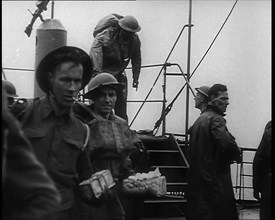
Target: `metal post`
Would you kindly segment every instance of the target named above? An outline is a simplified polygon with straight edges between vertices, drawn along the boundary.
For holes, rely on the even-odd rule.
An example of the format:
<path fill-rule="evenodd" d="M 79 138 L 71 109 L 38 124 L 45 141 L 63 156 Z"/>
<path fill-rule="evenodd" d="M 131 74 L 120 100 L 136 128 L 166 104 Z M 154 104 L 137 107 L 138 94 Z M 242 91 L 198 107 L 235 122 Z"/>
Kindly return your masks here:
<path fill-rule="evenodd" d="M 2 75 L 4 79 L 5 80 L 6 80 L 6 76 L 4 71 L 2 66 Z"/>
<path fill-rule="evenodd" d="M 187 65 L 187 71 L 186 78 L 187 83 L 189 82 L 190 78 L 190 62 L 191 44 L 191 21 L 192 13 L 191 15 L 192 9 L 192 0 L 189 0 L 189 18 L 188 35 L 188 48 Z M 189 109 L 189 88 L 187 85 L 186 96 L 186 116 L 185 133 L 185 137 L 186 147 L 188 143 L 188 127 Z"/>
<path fill-rule="evenodd" d="M 51 13 L 51 19 L 55 18 L 54 17 L 54 0 L 52 0 L 52 4 Z"/>
<path fill-rule="evenodd" d="M 162 114 L 163 117 L 162 136 L 164 136 L 166 132 L 166 119 L 165 115 L 166 103 L 166 77 L 167 67 L 166 62 L 163 67 L 164 67 L 163 80 L 164 80 L 163 85 L 163 99 Z"/>

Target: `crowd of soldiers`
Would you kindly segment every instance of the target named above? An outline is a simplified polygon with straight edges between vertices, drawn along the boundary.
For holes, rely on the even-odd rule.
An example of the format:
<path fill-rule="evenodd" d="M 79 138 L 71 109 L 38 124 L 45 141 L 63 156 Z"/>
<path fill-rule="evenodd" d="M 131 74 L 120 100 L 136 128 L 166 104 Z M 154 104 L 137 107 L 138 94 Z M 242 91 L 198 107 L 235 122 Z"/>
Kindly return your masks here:
<path fill-rule="evenodd" d="M 38 86 L 46 95 L 29 102 L 23 99 L 13 100 L 17 95 L 14 86 L 7 81 L 2 81 L 2 195 L 3 219 L 54 220 L 133 220 L 142 218 L 140 209 L 143 201 L 124 193 L 121 189 L 122 180 L 138 172 L 131 155 L 142 153 L 145 149 L 137 134 L 128 127 L 126 108 L 127 81 L 123 72 L 131 59 L 133 67 L 133 87 L 137 89 L 141 63 L 140 42 L 136 32 L 140 31 L 140 27 L 134 16 L 121 16 L 113 14 L 102 20 L 96 29 L 94 42 L 89 55 L 80 48 L 71 46 L 61 46 L 48 53 L 40 62 L 36 69 L 35 74 Z M 227 87 L 221 84 L 214 84 L 211 88 L 206 86 L 196 88 L 195 107 L 201 110 L 201 114 L 189 130 L 190 144 L 187 149 L 187 157 L 190 167 L 188 174 L 187 204 L 186 219 L 239 219 L 231 183 L 230 164 L 242 161 L 241 152 L 232 134 L 228 131 L 224 117 L 229 102 Z M 116 184 L 111 188 L 104 188 L 100 197 L 97 197 L 91 185 L 82 183 L 89 179 L 94 173 L 108 169 Z M 264 169 L 267 176 L 271 176 L 271 169 L 258 164 L 265 160 L 266 152 L 255 155 L 255 174 L 259 169 L 262 174 Z M 269 205 L 267 197 L 263 190 L 267 186 L 255 180 L 255 196 Z M 91 104 L 82 103 L 76 101 L 80 91 L 87 86 L 89 90 L 82 97 L 89 100 Z M 268 132 L 267 138 L 260 148 L 271 148 L 271 137 Z M 106 19 L 113 22 L 101 30 Z M 122 100 L 122 106 L 116 107 L 117 100 Z"/>

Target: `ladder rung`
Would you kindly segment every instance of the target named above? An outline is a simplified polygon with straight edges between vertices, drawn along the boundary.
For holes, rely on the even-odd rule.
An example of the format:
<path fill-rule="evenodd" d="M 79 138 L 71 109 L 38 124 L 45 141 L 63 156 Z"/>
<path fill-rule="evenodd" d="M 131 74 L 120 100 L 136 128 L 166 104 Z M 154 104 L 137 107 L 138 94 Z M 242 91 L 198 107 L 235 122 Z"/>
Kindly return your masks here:
<path fill-rule="evenodd" d="M 242 176 L 253 177 L 253 175 L 249 174 L 240 174 L 240 176 Z"/>
<path fill-rule="evenodd" d="M 158 153 L 158 152 L 161 153 L 179 153 L 179 150 L 147 150 L 147 152 Z"/>
<path fill-rule="evenodd" d="M 186 199 L 179 199 L 171 200 L 167 199 L 169 200 L 145 200 L 144 203 L 185 203 L 186 201 Z"/>
<path fill-rule="evenodd" d="M 156 168 L 159 167 L 157 168 L 170 169 L 184 169 L 189 167 L 185 166 L 176 166 L 162 165 L 164 166 L 159 165 L 157 166 L 152 166 L 152 168 Z"/>
<path fill-rule="evenodd" d="M 183 76 L 183 74 L 181 73 L 166 73 L 167 76 Z M 184 75 L 186 75 L 185 73 Z"/>
<path fill-rule="evenodd" d="M 165 183 L 170 186 L 171 185 L 188 185 L 188 183 L 186 182 L 182 183 Z"/>

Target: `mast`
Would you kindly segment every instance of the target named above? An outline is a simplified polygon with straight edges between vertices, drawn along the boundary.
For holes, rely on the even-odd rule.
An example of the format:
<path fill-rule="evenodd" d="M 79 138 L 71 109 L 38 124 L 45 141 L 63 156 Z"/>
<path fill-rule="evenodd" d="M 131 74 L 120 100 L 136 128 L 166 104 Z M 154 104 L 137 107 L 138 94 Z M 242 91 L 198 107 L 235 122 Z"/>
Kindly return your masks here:
<path fill-rule="evenodd" d="M 188 84 L 190 80 L 190 66 L 191 48 L 191 32 L 192 10 L 192 0 L 189 0 L 189 14 L 188 37 L 188 47 L 187 64 L 187 69 L 186 80 Z M 190 90 L 189 86 L 187 86 L 186 91 L 186 115 L 185 132 L 185 139 L 186 145 L 184 146 L 187 146 L 188 142 L 188 134 L 189 110 L 189 92 L 190 94 L 189 88 Z"/>

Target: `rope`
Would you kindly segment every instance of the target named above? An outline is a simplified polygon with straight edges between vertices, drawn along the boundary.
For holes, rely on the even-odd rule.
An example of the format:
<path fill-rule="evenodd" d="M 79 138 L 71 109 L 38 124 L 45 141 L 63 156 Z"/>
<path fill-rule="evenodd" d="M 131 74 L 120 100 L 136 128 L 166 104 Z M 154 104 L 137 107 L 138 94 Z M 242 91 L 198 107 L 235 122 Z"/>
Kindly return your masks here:
<path fill-rule="evenodd" d="M 222 25 L 218 32 L 211 43 L 207 50 L 199 62 L 196 67 L 193 71 L 190 77 L 191 80 L 191 78 L 194 74 L 197 69 L 202 62 L 203 60 L 206 56 L 212 46 L 220 33 L 228 19 L 232 13 L 233 9 L 234 11 L 235 6 L 238 1 L 239 0 L 236 0 L 228 15 Z M 169 113 L 174 103 L 187 84 L 186 82 L 183 86 L 172 101 L 167 107 L 164 112 L 165 116 Z M 154 130 L 161 125 L 160 124 L 160 123 L 163 119 L 163 114 L 160 119 L 156 122 L 154 129 Z M 194 93 L 193 94 L 194 96 Z M 158 129 L 157 130 L 158 132 Z M 156 132 L 155 133 L 156 135 Z"/>
<path fill-rule="evenodd" d="M 225 24 L 230 16 L 235 7 L 235 6 L 238 1 L 239 0 L 236 0 L 227 17 L 219 30 L 214 39 L 210 45 L 200 61 L 192 73 L 190 77 L 191 78 L 201 63 L 207 54 L 217 38 Z"/>

